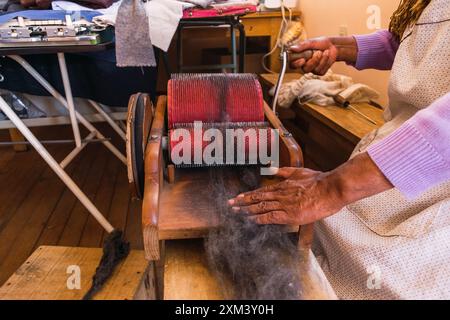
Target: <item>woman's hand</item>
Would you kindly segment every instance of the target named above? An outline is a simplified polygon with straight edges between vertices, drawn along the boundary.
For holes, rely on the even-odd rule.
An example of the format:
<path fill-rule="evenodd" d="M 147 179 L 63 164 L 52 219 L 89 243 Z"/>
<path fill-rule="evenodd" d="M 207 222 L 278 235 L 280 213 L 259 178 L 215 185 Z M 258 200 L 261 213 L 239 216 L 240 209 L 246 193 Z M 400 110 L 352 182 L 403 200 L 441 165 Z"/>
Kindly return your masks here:
<path fill-rule="evenodd" d="M 350 160 L 336 169 L 325 173 L 302 168 L 283 168 L 279 170 L 277 175 L 285 180 L 280 183 L 242 194 L 233 199 L 229 200 L 229 205 L 236 214 L 247 214 L 248 218 L 259 224 L 278 224 L 301 225 L 308 224 L 322 219 L 338 212 L 345 206 L 358 200 L 380 193 L 393 187 L 371 159 L 366 152 Z"/>
<path fill-rule="evenodd" d="M 295 53 L 301 53 L 310 50 L 314 52 L 313 56 L 307 60 L 303 58 L 294 60 L 290 62 L 292 68 L 299 68 L 305 73 L 311 72 L 318 75 L 325 75 L 334 63 L 338 61 L 344 61 L 348 63 L 352 63 L 356 62 L 358 50 L 356 40 L 352 37 L 321 37 L 304 41 L 298 44 L 291 46 L 289 50 Z"/>
<path fill-rule="evenodd" d="M 230 200 L 229 203 L 235 213 L 241 213 L 249 215 L 249 218 L 260 224 L 278 224 L 301 225 L 310 223 L 337 212 L 345 205 L 341 200 L 338 190 L 329 184 L 329 180 L 325 178 L 329 174 L 302 168 L 282 168 L 278 170 L 277 176 L 285 179 L 283 182 L 239 195 L 238 197 Z"/>
<path fill-rule="evenodd" d="M 337 60 L 338 53 L 338 49 L 332 42 L 330 38 L 324 37 L 308 40 L 307 40 L 297 45 L 290 47 L 290 51 L 296 53 L 300 53 L 309 50 L 313 50 L 314 54 L 311 58 L 307 60 L 303 58 L 296 60 L 291 61 L 291 67 L 296 68 L 302 69 L 306 73 L 312 72 L 318 75 L 325 75 L 326 73 Z"/>

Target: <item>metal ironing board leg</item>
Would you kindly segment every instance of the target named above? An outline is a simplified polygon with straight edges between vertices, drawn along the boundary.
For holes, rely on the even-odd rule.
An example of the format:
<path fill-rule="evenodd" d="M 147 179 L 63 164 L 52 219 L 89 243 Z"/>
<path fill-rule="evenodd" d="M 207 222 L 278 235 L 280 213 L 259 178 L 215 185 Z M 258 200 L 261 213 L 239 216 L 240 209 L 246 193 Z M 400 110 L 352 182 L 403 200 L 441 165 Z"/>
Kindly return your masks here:
<path fill-rule="evenodd" d="M 56 89 L 52 87 L 48 81 L 44 78 L 25 60 L 21 57 L 16 55 L 7 56 L 14 60 L 18 63 L 37 81 L 56 99 L 70 112 L 70 107 L 68 102 Z M 82 115 L 75 110 L 74 112 L 76 119 L 92 133 L 95 132 L 96 139 L 105 139 L 105 137 Z M 109 141 L 105 140 L 101 142 L 121 161 L 126 165 L 127 161 L 125 156 Z M 70 153 L 72 160 L 84 147 L 82 144 L 80 138 L 80 144 Z M 63 162 L 66 166 L 68 163 L 65 158 Z M 65 68 L 66 72 L 68 71 L 64 63 L 63 65 Z M 67 92 L 66 90 L 66 94 L 69 93 L 71 97 L 71 91 Z M 105 113 L 106 117 L 108 115 Z"/>
<path fill-rule="evenodd" d="M 69 77 L 66 64 L 64 53 L 57 53 L 58 60 L 62 79 L 65 92 L 65 95 L 69 112 L 71 123 L 75 141 L 76 146 L 78 149 L 81 145 L 81 140 L 79 128 L 78 123 L 75 112 L 75 108 L 73 98 Z"/>
<path fill-rule="evenodd" d="M 0 96 L 0 108 L 3 112 L 14 124 L 17 128 L 32 145 L 51 168 L 74 194 L 92 215 L 108 233 L 111 233 L 114 229 L 110 223 L 106 219 L 99 211 L 96 207 L 82 191 L 64 170 L 39 141 L 5 101 Z"/>
<path fill-rule="evenodd" d="M 116 132 L 125 142 L 126 140 L 126 132 L 109 116 L 103 109 L 100 104 L 94 101 L 89 99 L 88 101 L 94 109 L 96 109 L 99 114 L 102 115 L 105 120 Z"/>
<path fill-rule="evenodd" d="M 93 138 L 100 140 L 119 160 L 126 164 L 126 157 L 110 142 L 82 115 L 76 111 L 73 99 L 67 68 L 65 61 L 64 54 L 58 52 L 58 57 L 60 69 L 66 96 L 65 98 L 44 78 L 26 61 L 22 57 L 15 55 L 7 56 L 17 62 L 56 99 L 69 111 L 71 123 L 76 145 L 74 149 L 59 163 L 56 161 L 5 101 L 0 96 L 0 108 L 46 162 L 91 214 L 102 226 L 110 234 L 114 229 L 107 220 L 64 170 L 64 169 L 86 146 Z M 123 130 L 97 105 L 91 102 L 91 104 L 105 119 L 122 138 L 123 136 Z M 90 131 L 87 137 L 82 142 L 78 124 L 78 121 Z"/>

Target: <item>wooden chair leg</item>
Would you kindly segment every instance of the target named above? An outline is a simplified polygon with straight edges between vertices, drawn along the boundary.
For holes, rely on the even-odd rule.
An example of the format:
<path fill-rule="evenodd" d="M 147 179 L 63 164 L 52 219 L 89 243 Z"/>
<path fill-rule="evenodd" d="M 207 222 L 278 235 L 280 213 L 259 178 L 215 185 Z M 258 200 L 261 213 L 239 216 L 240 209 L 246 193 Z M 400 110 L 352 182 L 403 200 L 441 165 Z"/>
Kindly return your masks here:
<path fill-rule="evenodd" d="M 175 182 L 175 166 L 173 164 L 169 164 L 167 167 L 167 171 L 168 181 L 171 185 L 172 184 Z"/>
<path fill-rule="evenodd" d="M 156 270 L 156 287 L 157 299 L 160 300 L 164 300 L 164 278 L 165 256 L 165 241 L 161 239 L 160 244 L 160 259 L 155 262 Z"/>
<path fill-rule="evenodd" d="M 10 128 L 9 131 L 11 142 L 24 142 L 26 141 L 24 137 L 21 133 L 17 128 Z M 28 150 L 28 146 L 25 144 L 15 144 L 14 143 L 13 148 L 16 152 L 23 152 Z"/>

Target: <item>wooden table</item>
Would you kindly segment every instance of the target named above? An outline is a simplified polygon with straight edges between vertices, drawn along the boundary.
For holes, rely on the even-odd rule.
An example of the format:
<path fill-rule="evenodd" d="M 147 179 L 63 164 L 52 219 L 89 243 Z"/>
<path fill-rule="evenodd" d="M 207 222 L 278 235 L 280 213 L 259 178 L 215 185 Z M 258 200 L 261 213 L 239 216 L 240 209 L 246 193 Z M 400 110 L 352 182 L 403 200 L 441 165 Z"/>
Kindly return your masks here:
<path fill-rule="evenodd" d="M 289 109 L 278 108 L 279 116 L 286 128 L 291 132 L 302 147 L 304 154 L 306 166 L 316 169 L 327 170 L 331 170 L 346 161 L 359 141 L 367 134 L 384 124 L 383 114 L 383 110 L 371 104 L 365 103 L 353 104 L 357 109 L 377 122 L 377 126 L 371 123 L 350 109 L 345 109 L 336 105 L 324 106 L 319 106 L 311 103 L 301 104 L 294 101 L 294 105 Z M 278 78 L 278 74 L 262 74 L 259 79 L 264 88 L 266 99 L 269 99 L 267 93 L 270 88 L 274 86 Z M 297 73 L 287 73 L 284 82 L 300 79 L 301 75 Z"/>
<path fill-rule="evenodd" d="M 268 37 L 269 39 L 270 49 L 275 46 L 282 18 L 280 11 L 271 11 L 267 12 L 258 12 L 246 15 L 241 18 L 245 29 L 246 37 Z M 230 33 L 229 28 L 218 28 L 196 27 L 183 30 L 183 36 L 187 38 L 205 38 L 203 39 L 211 38 L 230 37 Z M 280 67 L 279 50 L 272 54 L 268 60 L 269 67 L 275 71 L 279 71 Z M 299 12 L 292 12 L 292 18 L 299 18 L 302 14 Z"/>
<path fill-rule="evenodd" d="M 255 37 L 268 36 L 270 40 L 270 49 L 276 45 L 279 30 L 282 19 L 281 13 L 280 11 L 259 12 L 247 15 L 242 18 L 242 22 L 244 25 L 247 37 Z M 279 71 L 281 62 L 279 56 L 279 48 L 270 56 L 269 61 L 269 68 L 274 71 Z M 301 13 L 299 12 L 292 12 L 292 18 L 301 18 Z"/>

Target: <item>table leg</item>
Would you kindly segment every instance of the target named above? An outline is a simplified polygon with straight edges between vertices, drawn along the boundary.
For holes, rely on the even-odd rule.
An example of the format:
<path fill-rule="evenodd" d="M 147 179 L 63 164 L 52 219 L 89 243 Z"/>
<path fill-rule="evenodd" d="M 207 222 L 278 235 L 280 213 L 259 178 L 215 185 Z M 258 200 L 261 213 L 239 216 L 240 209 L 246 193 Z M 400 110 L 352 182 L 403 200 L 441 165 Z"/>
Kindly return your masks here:
<path fill-rule="evenodd" d="M 244 73 L 245 71 L 245 65 L 246 45 L 246 37 L 245 28 L 243 24 L 239 21 L 236 25 L 239 31 L 239 72 Z"/>
<path fill-rule="evenodd" d="M 177 72 L 180 73 L 182 72 L 182 68 L 183 60 L 182 56 L 183 52 L 183 45 L 182 40 L 183 42 L 182 35 L 183 26 L 184 25 L 180 24 L 177 31 Z"/>
<path fill-rule="evenodd" d="M 98 113 L 102 115 L 105 120 L 121 138 L 125 141 L 126 139 L 126 134 L 124 130 L 108 115 L 98 103 L 94 101 L 89 99 L 88 101 L 94 109 L 96 109 Z"/>
<path fill-rule="evenodd" d="M 25 140 L 22 134 L 15 128 L 10 128 L 9 131 L 11 142 L 24 142 Z M 26 144 L 13 144 L 13 147 L 16 152 L 23 152 L 28 150 L 26 149 L 28 149 Z"/>
<path fill-rule="evenodd" d="M 231 42 L 231 53 L 232 57 L 233 73 L 238 73 L 237 53 L 236 40 L 236 32 L 233 23 L 231 23 L 230 26 L 230 30 L 231 34 L 230 38 Z"/>

